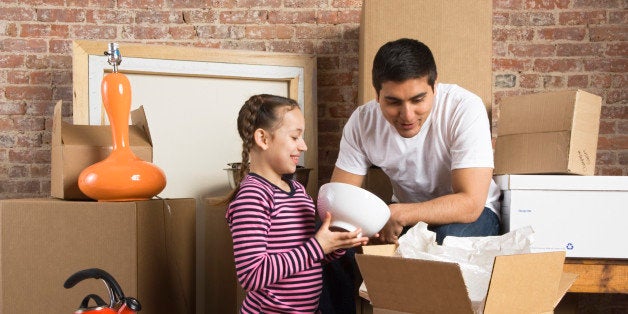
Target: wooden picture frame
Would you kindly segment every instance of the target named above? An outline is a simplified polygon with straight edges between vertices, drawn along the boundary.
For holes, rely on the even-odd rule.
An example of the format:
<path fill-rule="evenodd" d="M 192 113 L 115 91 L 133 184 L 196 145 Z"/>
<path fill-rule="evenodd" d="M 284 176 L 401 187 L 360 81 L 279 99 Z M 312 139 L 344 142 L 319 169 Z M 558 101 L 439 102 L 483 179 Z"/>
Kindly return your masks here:
<path fill-rule="evenodd" d="M 223 195 L 230 190 L 226 171 L 227 163 L 241 161 L 241 140 L 237 137 L 236 120 L 238 110 L 250 95 L 263 92 L 280 94 L 297 100 L 305 116 L 306 128 L 304 136 L 308 148 L 298 164 L 311 169 L 307 187 L 307 192 L 315 198 L 317 191 L 317 114 L 315 98 L 315 77 L 316 61 L 315 56 L 283 53 L 228 50 L 204 48 L 118 43 L 122 61 L 118 71 L 126 74 L 131 82 L 133 109 L 140 105 L 144 106 L 154 146 L 153 162 L 165 170 L 168 183 L 165 190 L 159 196 L 166 198 L 194 197 L 200 200 L 205 197 Z M 104 75 L 112 70 L 104 54 L 109 42 L 95 41 L 73 41 L 73 116 L 75 124 L 102 124 L 107 122 L 100 96 L 100 83 Z M 201 161 L 195 165 L 185 158 L 198 153 L 198 159 L 212 158 L 224 151 L 227 156 L 218 164 Z M 149 97 L 162 94 L 166 90 L 170 90 L 170 96 Z M 179 170 L 168 169 L 172 164 L 181 165 Z M 201 167 L 191 170 L 187 175 L 183 174 L 189 167 Z M 138 97 L 145 97 L 144 103 L 136 103 Z M 190 142 L 193 138 L 206 140 Z M 194 120 L 204 116 L 206 120 Z M 176 101 L 171 100 L 173 95 L 177 97 Z M 196 103 L 200 98 L 204 103 Z M 240 99 L 233 102 L 233 97 Z M 165 142 L 169 147 L 163 148 Z M 173 139 L 165 140 L 172 135 Z"/>

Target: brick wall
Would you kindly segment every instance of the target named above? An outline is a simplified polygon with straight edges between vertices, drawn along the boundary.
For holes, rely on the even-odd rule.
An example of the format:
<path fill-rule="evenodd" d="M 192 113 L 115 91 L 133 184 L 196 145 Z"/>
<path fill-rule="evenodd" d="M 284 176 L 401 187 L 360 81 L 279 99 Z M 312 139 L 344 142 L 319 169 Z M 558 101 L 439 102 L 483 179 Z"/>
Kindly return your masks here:
<path fill-rule="evenodd" d="M 51 118 L 55 100 L 65 100 L 64 115 L 70 118 L 72 96 L 71 43 L 72 39 L 87 39 L 128 42 L 315 54 L 318 59 L 317 78 L 320 184 L 328 181 L 336 158 L 341 129 L 352 110 L 356 107 L 360 0 L 65 0 L 0 0 L 0 198 L 44 197 L 49 195 Z M 626 2 L 621 0 L 494 0 L 494 90 L 495 118 L 499 115 L 497 108 L 502 96 L 542 91 L 580 88 L 602 96 L 604 100 L 599 142 L 597 175 L 628 175 L 628 99 L 626 67 L 628 63 L 628 34 Z"/>

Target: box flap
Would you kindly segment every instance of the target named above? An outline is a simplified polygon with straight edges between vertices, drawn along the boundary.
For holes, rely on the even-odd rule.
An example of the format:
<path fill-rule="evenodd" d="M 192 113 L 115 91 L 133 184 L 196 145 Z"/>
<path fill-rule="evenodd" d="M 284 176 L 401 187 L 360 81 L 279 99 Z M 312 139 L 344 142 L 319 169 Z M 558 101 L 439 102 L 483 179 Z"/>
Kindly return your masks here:
<path fill-rule="evenodd" d="M 506 308 L 513 312 L 522 313 L 537 313 L 553 311 L 556 296 L 559 290 L 559 285 L 561 281 L 565 252 L 550 252 L 546 253 L 537 253 L 496 256 L 485 306 L 485 313 L 500 313 Z"/>
<path fill-rule="evenodd" d="M 559 286 L 556 297 L 554 301 L 554 308 L 559 304 L 561 300 L 576 280 L 578 276 L 578 274 L 568 273 L 563 273 L 560 280 L 559 285 Z"/>
<path fill-rule="evenodd" d="M 591 191 L 628 191 L 628 176 L 582 176 L 560 175 L 499 175 L 494 177 L 495 182 L 499 186 L 501 190 L 568 190 Z"/>
<path fill-rule="evenodd" d="M 112 134 L 109 126 L 77 125 L 73 125 L 62 121 L 62 131 L 61 140 L 64 145 L 98 146 L 103 147 L 107 147 L 112 146 Z M 129 142 L 130 146 L 151 146 L 148 135 L 144 133 L 144 130 L 137 126 L 129 126 Z"/>
<path fill-rule="evenodd" d="M 151 136 L 144 108 L 145 107 L 141 106 L 138 109 L 131 111 L 130 116 L 131 114 L 132 125 L 140 128 L 147 137 L 147 139 L 152 146 L 152 140 L 152 136 Z"/>
<path fill-rule="evenodd" d="M 454 263 L 439 262 L 415 259 L 406 259 L 399 257 L 390 257 L 361 254 L 356 254 L 356 260 L 363 278 L 371 301 L 375 307 L 411 313 L 473 313 L 472 308 L 459 266 Z"/>
<path fill-rule="evenodd" d="M 559 91 L 506 97 L 502 100 L 499 107 L 500 115 L 497 131 L 498 136 L 527 133 L 536 133 L 560 131 L 571 131 L 575 108 L 574 104 L 576 100 L 576 91 Z"/>
<path fill-rule="evenodd" d="M 385 244 L 383 245 L 370 245 L 362 246 L 362 250 L 364 254 L 382 256 L 394 256 L 395 252 L 397 248 L 397 245 L 391 244 Z"/>

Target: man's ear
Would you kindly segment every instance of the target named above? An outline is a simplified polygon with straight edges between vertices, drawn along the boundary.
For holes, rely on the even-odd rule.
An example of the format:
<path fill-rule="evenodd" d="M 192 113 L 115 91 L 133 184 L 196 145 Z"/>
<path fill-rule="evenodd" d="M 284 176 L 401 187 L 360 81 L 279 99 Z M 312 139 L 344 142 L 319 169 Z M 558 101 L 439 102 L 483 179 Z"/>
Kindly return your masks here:
<path fill-rule="evenodd" d="M 254 140 L 257 146 L 258 146 L 264 150 L 268 148 L 268 133 L 264 130 L 260 128 L 259 128 L 255 130 L 254 135 Z"/>

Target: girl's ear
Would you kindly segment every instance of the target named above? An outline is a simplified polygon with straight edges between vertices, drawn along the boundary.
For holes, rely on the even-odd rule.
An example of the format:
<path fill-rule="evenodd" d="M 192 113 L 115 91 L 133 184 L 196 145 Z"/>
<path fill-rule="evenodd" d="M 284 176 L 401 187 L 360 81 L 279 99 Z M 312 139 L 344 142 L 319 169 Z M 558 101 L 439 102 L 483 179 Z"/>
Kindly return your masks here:
<path fill-rule="evenodd" d="M 254 135 L 254 140 L 257 146 L 258 146 L 264 150 L 268 148 L 268 133 L 264 130 L 260 128 L 259 128 L 255 130 Z"/>

